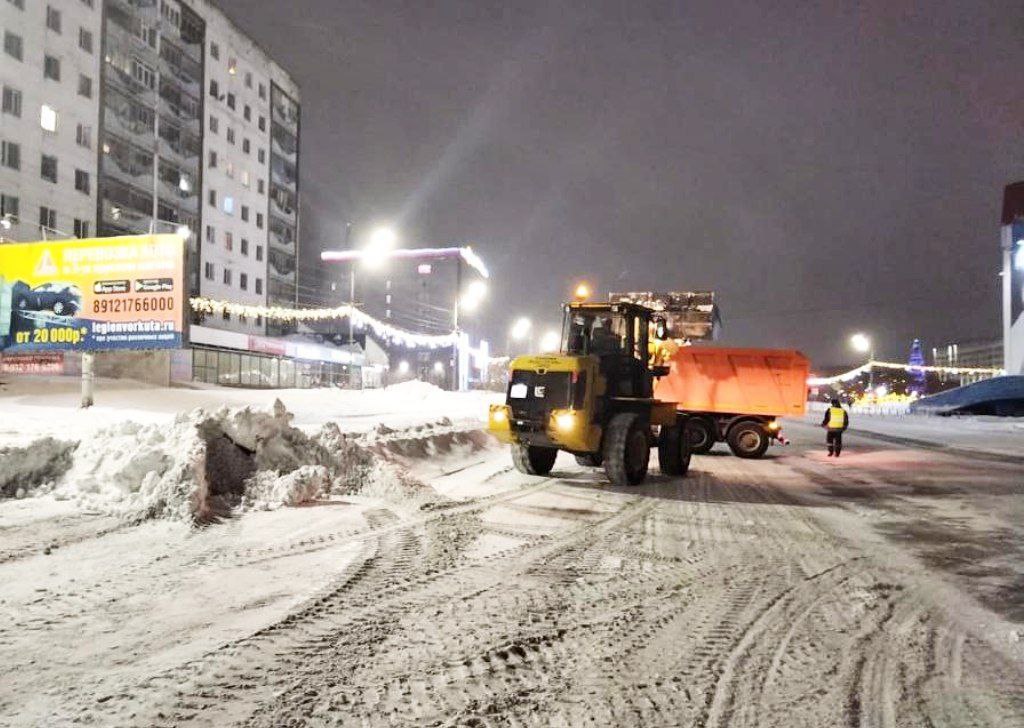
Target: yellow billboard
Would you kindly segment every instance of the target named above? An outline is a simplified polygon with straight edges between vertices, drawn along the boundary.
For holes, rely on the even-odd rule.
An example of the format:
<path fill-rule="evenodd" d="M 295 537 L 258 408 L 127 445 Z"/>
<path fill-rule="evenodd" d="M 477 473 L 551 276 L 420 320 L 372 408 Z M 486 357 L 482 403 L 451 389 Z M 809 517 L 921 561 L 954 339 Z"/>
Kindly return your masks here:
<path fill-rule="evenodd" d="M 181 347 L 185 321 L 184 241 L 179 235 L 163 234 L 51 241 L 0 245 L 0 349 L 7 353 L 54 350 L 86 350 L 174 348 Z"/>

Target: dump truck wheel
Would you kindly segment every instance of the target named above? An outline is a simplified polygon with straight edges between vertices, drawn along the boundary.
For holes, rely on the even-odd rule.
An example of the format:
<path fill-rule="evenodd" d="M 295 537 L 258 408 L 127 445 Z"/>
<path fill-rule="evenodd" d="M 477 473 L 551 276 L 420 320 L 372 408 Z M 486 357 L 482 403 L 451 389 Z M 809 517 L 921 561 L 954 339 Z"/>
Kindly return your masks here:
<path fill-rule="evenodd" d="M 712 423 L 706 419 L 701 417 L 693 417 L 687 420 L 685 427 L 691 454 L 706 454 L 711 450 L 715 443 L 715 435 Z"/>
<path fill-rule="evenodd" d="M 650 449 L 646 428 L 642 426 L 637 415 L 633 413 L 620 413 L 613 417 L 606 431 L 603 452 L 603 465 L 609 481 L 614 485 L 622 486 L 639 484 L 646 478 L 650 454 Z"/>
<path fill-rule="evenodd" d="M 658 444 L 660 469 L 663 474 L 673 476 L 681 476 L 687 474 L 691 458 L 691 451 L 686 436 L 685 428 L 677 426 L 661 427 Z"/>
<path fill-rule="evenodd" d="M 591 454 L 576 455 L 575 458 L 578 465 L 585 467 L 600 467 L 602 464 L 602 458 L 600 453 L 589 453 Z"/>
<path fill-rule="evenodd" d="M 517 443 L 511 445 L 513 463 L 516 469 L 520 472 L 531 475 L 547 475 L 553 468 L 558 452 L 557 448 L 548 448 Z"/>
<path fill-rule="evenodd" d="M 769 445 L 769 435 L 760 424 L 753 422 L 743 422 L 731 428 L 728 434 L 728 443 L 733 453 L 740 458 L 755 459 L 763 456 Z"/>

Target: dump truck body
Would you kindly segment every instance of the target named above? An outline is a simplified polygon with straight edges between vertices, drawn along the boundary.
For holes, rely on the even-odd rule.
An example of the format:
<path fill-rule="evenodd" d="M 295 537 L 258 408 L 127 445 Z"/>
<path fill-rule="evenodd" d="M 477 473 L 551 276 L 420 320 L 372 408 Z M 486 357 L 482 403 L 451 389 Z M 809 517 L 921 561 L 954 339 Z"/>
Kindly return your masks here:
<path fill-rule="evenodd" d="M 696 345 L 681 348 L 673 354 L 669 362 L 669 372 L 655 383 L 655 397 L 664 401 L 675 401 L 680 411 L 690 414 L 691 446 L 695 453 L 707 452 L 717 441 L 727 441 L 734 453 L 742 457 L 761 457 L 771 441 L 785 442 L 777 418 L 787 416 L 798 417 L 804 415 L 806 404 L 806 382 L 809 372 L 809 360 L 796 350 L 733 348 Z"/>

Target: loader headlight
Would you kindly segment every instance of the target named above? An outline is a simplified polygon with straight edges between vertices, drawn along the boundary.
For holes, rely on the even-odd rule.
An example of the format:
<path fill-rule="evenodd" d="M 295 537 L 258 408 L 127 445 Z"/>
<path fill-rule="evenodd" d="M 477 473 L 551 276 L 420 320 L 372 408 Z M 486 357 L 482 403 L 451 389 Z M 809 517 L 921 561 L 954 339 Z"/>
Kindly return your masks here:
<path fill-rule="evenodd" d="M 768 424 L 768 429 L 772 431 L 778 431 L 781 427 L 781 426 L 777 421 L 773 421 Z"/>
<path fill-rule="evenodd" d="M 491 419 L 496 423 L 502 423 L 506 421 L 508 417 L 505 409 L 495 409 L 491 410 Z"/>
<path fill-rule="evenodd" d="M 563 412 L 554 415 L 554 421 L 556 429 L 562 432 L 572 431 L 576 426 L 576 417 L 574 412 L 569 411 Z"/>

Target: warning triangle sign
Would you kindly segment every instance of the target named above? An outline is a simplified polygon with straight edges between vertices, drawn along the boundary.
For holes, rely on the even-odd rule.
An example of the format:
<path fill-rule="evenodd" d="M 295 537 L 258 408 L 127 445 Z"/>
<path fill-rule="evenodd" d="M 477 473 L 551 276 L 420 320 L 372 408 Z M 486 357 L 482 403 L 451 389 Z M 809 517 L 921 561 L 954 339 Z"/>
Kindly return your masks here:
<path fill-rule="evenodd" d="M 35 276 L 50 276 L 54 275 L 58 272 L 51 253 L 49 249 L 44 249 L 34 272 Z"/>

